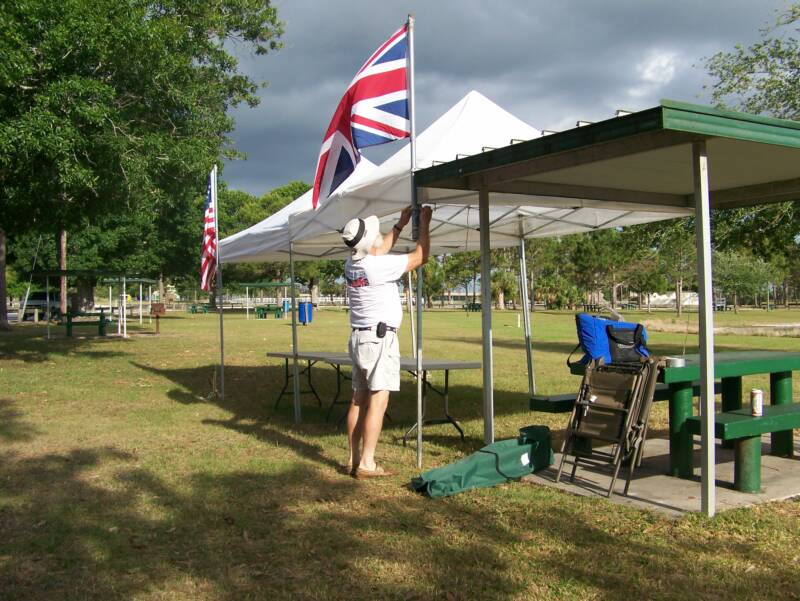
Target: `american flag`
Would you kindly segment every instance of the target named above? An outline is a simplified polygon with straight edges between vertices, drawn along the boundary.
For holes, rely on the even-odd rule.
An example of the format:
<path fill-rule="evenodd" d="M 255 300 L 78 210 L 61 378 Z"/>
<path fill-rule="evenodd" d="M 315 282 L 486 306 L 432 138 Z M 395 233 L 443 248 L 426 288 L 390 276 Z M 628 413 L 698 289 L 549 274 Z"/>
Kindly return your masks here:
<path fill-rule="evenodd" d="M 214 278 L 217 262 L 217 240 L 215 226 L 216 194 L 213 183 L 213 173 L 209 175 L 204 212 L 204 221 L 203 236 L 201 258 L 201 269 L 200 273 L 201 281 L 200 286 L 203 291 L 208 291 Z"/>
<path fill-rule="evenodd" d="M 360 159 L 359 149 L 408 137 L 410 133 L 407 74 L 408 28 L 407 23 L 389 38 L 366 62 L 358 71 L 338 105 L 324 138 L 319 157 L 315 175 L 312 205 L 316 209 L 320 200 L 328 197 L 354 170 Z"/>

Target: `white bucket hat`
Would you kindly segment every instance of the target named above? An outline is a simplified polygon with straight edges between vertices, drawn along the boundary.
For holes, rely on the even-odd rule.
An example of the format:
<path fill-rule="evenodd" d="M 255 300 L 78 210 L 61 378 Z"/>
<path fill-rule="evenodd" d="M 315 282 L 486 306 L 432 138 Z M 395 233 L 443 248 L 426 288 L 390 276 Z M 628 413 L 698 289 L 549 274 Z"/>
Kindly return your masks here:
<path fill-rule="evenodd" d="M 380 221 L 376 216 L 372 215 L 364 219 L 358 218 L 353 219 L 348 222 L 341 231 L 343 242 L 353 250 L 353 258 L 357 260 L 366 256 L 371 248 L 380 241 Z"/>

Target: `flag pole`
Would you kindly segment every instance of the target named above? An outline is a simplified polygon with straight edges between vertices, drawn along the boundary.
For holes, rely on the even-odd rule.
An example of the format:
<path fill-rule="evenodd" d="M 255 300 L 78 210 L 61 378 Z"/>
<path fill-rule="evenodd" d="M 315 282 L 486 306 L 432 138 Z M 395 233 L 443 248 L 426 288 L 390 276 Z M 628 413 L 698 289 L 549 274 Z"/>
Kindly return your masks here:
<path fill-rule="evenodd" d="M 219 321 L 220 331 L 220 399 L 224 401 L 225 395 L 224 356 L 224 327 L 222 293 L 223 289 L 222 276 L 222 261 L 220 243 L 219 221 L 218 217 L 220 208 L 217 193 L 217 165 L 215 164 L 212 171 L 212 189 L 214 208 L 215 241 L 216 245 L 215 253 L 216 257 L 216 272 L 217 298 L 220 322 Z"/>
<path fill-rule="evenodd" d="M 412 224 L 412 238 L 418 242 L 419 234 L 419 221 L 420 209 L 415 178 L 416 158 L 416 151 L 414 75 L 414 45 L 413 41 L 414 23 L 414 15 L 409 13 L 407 34 L 408 38 L 408 76 L 409 98 L 408 105 L 410 132 L 410 171 L 411 195 L 413 211 Z M 416 325 L 416 357 L 417 399 L 417 437 L 416 460 L 417 468 L 422 468 L 422 435 L 424 386 L 422 368 L 422 329 L 423 269 L 421 265 L 417 268 L 416 305 L 417 316 Z"/>

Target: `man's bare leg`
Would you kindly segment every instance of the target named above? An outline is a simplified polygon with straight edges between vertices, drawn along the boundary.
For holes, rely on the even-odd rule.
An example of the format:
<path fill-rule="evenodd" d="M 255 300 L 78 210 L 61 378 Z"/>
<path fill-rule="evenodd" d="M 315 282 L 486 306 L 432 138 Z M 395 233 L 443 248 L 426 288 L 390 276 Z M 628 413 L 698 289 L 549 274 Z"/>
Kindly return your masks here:
<path fill-rule="evenodd" d="M 377 444 L 382 428 L 385 412 L 388 405 L 389 395 L 389 391 L 385 390 L 373 391 L 370 393 L 369 402 L 366 408 L 366 415 L 362 427 L 363 449 L 360 458 L 359 468 L 367 470 L 374 470 L 376 466 L 374 455 Z"/>
<path fill-rule="evenodd" d="M 360 450 L 363 433 L 363 427 L 370 401 L 370 390 L 358 390 L 353 393 L 352 401 L 347 414 L 347 431 L 350 455 L 348 464 L 357 468 L 361 457 Z"/>

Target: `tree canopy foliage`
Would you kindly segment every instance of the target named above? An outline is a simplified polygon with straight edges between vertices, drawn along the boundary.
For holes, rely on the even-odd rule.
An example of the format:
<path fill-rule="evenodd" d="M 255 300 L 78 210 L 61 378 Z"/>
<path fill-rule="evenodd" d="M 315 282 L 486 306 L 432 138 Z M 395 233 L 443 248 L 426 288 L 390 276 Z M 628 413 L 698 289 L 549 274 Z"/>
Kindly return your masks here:
<path fill-rule="evenodd" d="M 58 228 L 78 228 L 94 217 L 147 211 L 155 231 L 172 230 L 177 215 L 187 214 L 204 186 L 206 174 L 221 155 L 234 156 L 226 134 L 234 128 L 228 109 L 241 103 L 256 104 L 258 83 L 241 73 L 225 43 L 233 39 L 250 45 L 258 55 L 276 49 L 282 29 L 275 9 L 265 0 L 61 0 L 29 0 L 7 4 L 0 15 L 0 140 L 0 185 L 3 201 L 0 226 L 11 236 L 26 231 L 53 231 Z"/>

